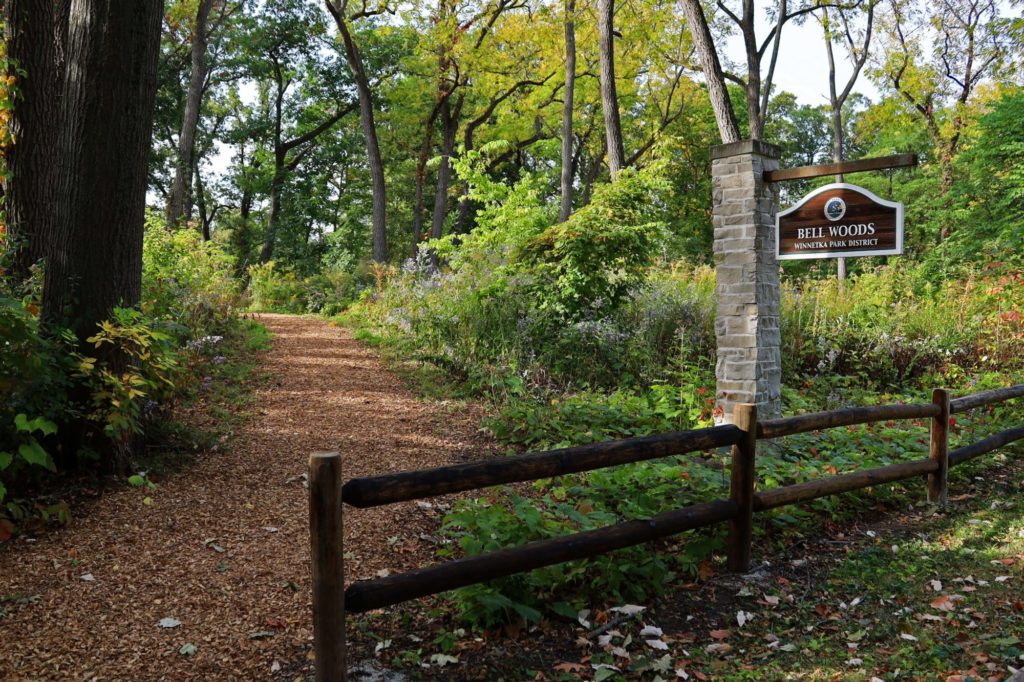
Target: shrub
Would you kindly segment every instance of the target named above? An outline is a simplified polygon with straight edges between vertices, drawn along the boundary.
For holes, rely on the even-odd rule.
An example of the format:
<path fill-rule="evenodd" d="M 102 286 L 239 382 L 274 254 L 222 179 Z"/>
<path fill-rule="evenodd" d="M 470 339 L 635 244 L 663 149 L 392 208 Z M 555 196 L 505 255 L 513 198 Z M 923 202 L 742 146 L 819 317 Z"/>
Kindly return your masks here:
<path fill-rule="evenodd" d="M 236 316 L 240 295 L 240 287 L 234 275 L 234 262 L 217 243 L 202 240 L 200 233 L 190 229 L 168 231 L 160 217 L 150 213 L 147 221 L 143 252 L 143 311 L 153 319 L 174 322 L 179 333 L 190 338 L 219 333 Z"/>

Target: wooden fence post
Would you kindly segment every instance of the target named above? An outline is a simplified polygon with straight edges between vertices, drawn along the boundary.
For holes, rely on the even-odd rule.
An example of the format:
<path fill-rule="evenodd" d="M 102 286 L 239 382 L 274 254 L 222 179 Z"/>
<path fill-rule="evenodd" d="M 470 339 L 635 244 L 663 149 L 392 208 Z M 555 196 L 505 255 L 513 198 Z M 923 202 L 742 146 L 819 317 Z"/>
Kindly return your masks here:
<path fill-rule="evenodd" d="M 937 463 L 938 467 L 934 473 L 928 475 L 927 483 L 928 489 L 928 501 L 940 505 L 946 505 L 948 501 L 948 469 L 949 465 L 948 446 L 948 435 L 950 415 L 950 398 L 947 389 L 934 389 L 932 402 L 939 407 L 939 414 L 932 419 L 930 431 L 930 458 Z"/>
<path fill-rule="evenodd" d="M 346 650 L 343 557 L 342 482 L 342 461 L 338 452 L 319 452 L 311 455 L 309 462 L 309 502 L 311 546 L 315 669 L 317 682 L 344 682 L 346 678 Z"/>
<path fill-rule="evenodd" d="M 743 403 L 735 406 L 733 416 L 733 424 L 744 432 L 743 440 L 732 446 L 731 484 L 731 498 L 739 508 L 738 516 L 731 521 L 728 542 L 728 569 L 732 572 L 746 572 L 750 569 L 752 534 L 757 429 L 757 405 Z"/>

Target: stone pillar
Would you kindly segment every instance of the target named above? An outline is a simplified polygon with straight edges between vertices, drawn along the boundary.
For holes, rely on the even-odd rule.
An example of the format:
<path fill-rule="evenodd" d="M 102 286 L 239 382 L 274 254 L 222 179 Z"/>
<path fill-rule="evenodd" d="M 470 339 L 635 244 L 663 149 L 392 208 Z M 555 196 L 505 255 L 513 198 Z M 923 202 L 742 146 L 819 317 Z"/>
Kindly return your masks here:
<path fill-rule="evenodd" d="M 732 423 L 733 407 L 739 403 L 756 403 L 759 419 L 769 419 L 780 415 L 781 360 L 779 267 L 775 254 L 775 219 L 778 201 L 777 188 L 763 180 L 763 171 L 777 169 L 780 150 L 775 146 L 754 139 L 711 147 L 714 242 L 716 273 L 717 314 L 715 328 L 717 345 L 716 404 L 721 410 L 716 420 L 720 423 Z"/>

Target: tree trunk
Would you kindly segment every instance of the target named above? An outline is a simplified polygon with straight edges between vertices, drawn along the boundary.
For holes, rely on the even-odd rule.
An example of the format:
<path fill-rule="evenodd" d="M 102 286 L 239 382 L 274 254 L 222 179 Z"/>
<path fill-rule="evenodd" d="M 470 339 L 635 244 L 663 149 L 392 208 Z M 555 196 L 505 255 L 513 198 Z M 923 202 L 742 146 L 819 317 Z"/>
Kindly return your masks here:
<path fill-rule="evenodd" d="M 458 125 L 458 106 L 452 108 L 447 98 L 442 105 L 441 114 L 443 133 L 441 159 L 438 175 L 432 224 L 431 237 L 437 240 L 443 236 L 444 223 L 447 212 L 448 198 L 451 176 L 451 157 L 454 152 L 455 141 Z"/>
<path fill-rule="evenodd" d="M 433 141 L 434 127 L 439 108 L 435 108 L 427 122 L 424 140 L 417 163 L 415 177 L 415 191 L 413 215 L 413 244 L 412 255 L 414 256 L 418 253 L 419 245 L 423 238 L 423 219 L 425 211 L 424 192 L 426 177 L 426 167 L 429 161 Z"/>
<path fill-rule="evenodd" d="M 8 55 L 26 75 L 15 77 L 18 90 L 9 124 L 9 132 L 14 142 L 7 152 L 7 165 L 10 175 L 3 183 L 4 205 L 9 238 L 15 245 L 12 274 L 18 282 L 28 277 L 30 266 L 49 253 L 48 242 L 56 229 L 58 193 L 58 133 L 60 117 L 59 97 L 60 73 L 55 43 L 60 30 L 53 0 L 7 0 L 4 15 Z"/>
<path fill-rule="evenodd" d="M 559 222 L 565 222 L 572 213 L 574 168 L 573 159 L 573 116 L 576 54 L 574 17 L 575 9 L 575 0 L 566 0 L 564 29 L 566 61 L 565 70 L 565 90 L 562 123 L 560 194 L 561 198 Z"/>
<path fill-rule="evenodd" d="M 710 100 L 723 143 L 737 142 L 740 138 L 739 128 L 726 85 L 724 74 L 710 31 L 699 0 L 683 0 L 682 6 L 699 59 L 701 63 Z"/>
<path fill-rule="evenodd" d="M 195 149 L 195 140 L 201 108 L 204 86 L 207 74 L 206 57 L 208 45 L 207 26 L 213 0 L 200 0 L 192 36 L 191 53 L 191 71 L 181 129 L 179 136 L 176 169 L 167 204 L 167 228 L 175 228 L 183 218 L 189 219 L 191 204 L 189 197 L 192 181 L 193 157 Z"/>
<path fill-rule="evenodd" d="M 614 15 L 614 0 L 599 0 L 598 5 L 599 48 L 600 58 L 600 88 L 607 143 L 607 157 L 611 178 L 614 183 L 624 164 L 624 152 L 622 134 L 615 83 L 613 19 Z"/>
<path fill-rule="evenodd" d="M 196 167 L 193 172 L 195 183 L 195 189 L 196 205 L 199 215 L 201 233 L 204 241 L 211 241 L 211 232 L 212 214 L 207 213 L 205 189 L 203 183 L 200 169 Z"/>
<path fill-rule="evenodd" d="M 46 307 L 52 314 L 71 306 L 67 320 L 81 339 L 92 334 L 97 323 L 109 316 L 113 307 L 135 305 L 140 299 L 142 242 L 149 158 L 157 82 L 157 67 L 163 0 L 74 0 L 71 8 L 67 48 L 68 75 L 63 88 L 64 116 L 59 147 L 62 155 L 61 197 L 60 238 L 50 245 L 52 267 L 48 268 Z M 53 256 L 66 253 L 66 261 Z"/>
<path fill-rule="evenodd" d="M 335 10 L 332 4 L 327 2 L 334 17 L 345 46 L 346 58 L 356 84 L 359 102 L 361 125 L 365 140 L 372 181 L 372 244 L 373 259 L 381 263 L 386 262 L 388 255 L 386 225 L 386 193 L 384 169 L 374 119 L 374 110 L 370 85 L 359 50 L 351 35 L 346 18 Z"/>
<path fill-rule="evenodd" d="M 63 88 L 63 116 L 59 147 L 62 161 L 59 182 L 58 238 L 50 242 L 44 294 L 44 310 L 49 317 L 64 320 L 82 341 L 94 333 L 98 324 L 109 317 L 114 307 L 137 305 L 141 292 L 142 246 L 147 184 L 147 167 L 151 147 L 163 0 L 73 0 L 67 39 L 67 74 Z M 113 473 L 127 470 L 130 439 L 118 442 L 98 444 L 104 469 Z M 115 373 L 123 369 L 128 359 L 107 349 L 94 349 Z"/>
<path fill-rule="evenodd" d="M 270 203 L 266 231 L 258 262 L 263 265 L 272 259 L 275 245 L 277 229 L 281 212 L 281 194 L 286 173 L 284 154 L 277 154 L 275 158 L 275 168 L 270 189 Z"/>

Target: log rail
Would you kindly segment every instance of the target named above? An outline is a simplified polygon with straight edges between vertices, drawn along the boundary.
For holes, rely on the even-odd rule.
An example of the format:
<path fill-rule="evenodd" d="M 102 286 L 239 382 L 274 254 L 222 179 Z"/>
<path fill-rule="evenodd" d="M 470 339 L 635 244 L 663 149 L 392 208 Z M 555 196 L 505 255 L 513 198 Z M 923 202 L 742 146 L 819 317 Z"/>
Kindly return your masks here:
<path fill-rule="evenodd" d="M 317 453 L 311 457 L 309 475 L 315 652 L 317 681 L 345 680 L 345 612 L 364 612 L 546 566 L 591 557 L 725 521 L 730 524 L 727 546 L 729 571 L 747 572 L 751 558 L 752 518 L 754 513 L 881 484 L 926 476 L 929 501 L 946 504 L 948 469 L 1024 438 L 1024 424 L 951 451 L 948 447 L 949 416 L 1024 396 L 1024 384 L 951 399 L 945 389 L 934 390 L 931 403 L 857 407 L 758 422 L 754 405 L 739 405 L 732 425 L 628 439 L 416 471 L 353 479 L 341 484 L 341 456 L 337 453 Z M 727 446 L 732 448 L 730 499 L 715 500 L 563 537 L 541 540 L 377 579 L 355 582 L 343 591 L 342 505 L 365 508 L 513 483 L 531 481 Z M 930 419 L 929 457 L 755 492 L 757 441 L 824 429 L 886 421 Z"/>

